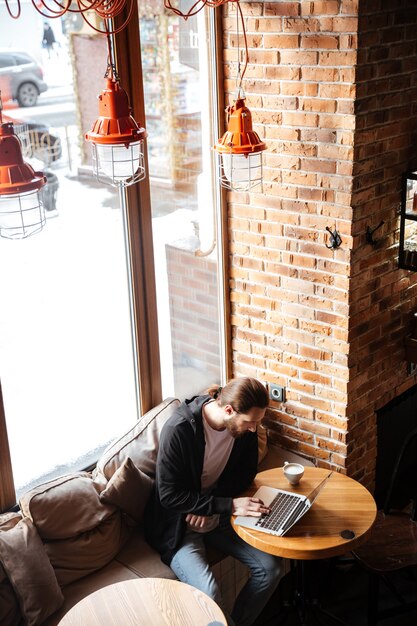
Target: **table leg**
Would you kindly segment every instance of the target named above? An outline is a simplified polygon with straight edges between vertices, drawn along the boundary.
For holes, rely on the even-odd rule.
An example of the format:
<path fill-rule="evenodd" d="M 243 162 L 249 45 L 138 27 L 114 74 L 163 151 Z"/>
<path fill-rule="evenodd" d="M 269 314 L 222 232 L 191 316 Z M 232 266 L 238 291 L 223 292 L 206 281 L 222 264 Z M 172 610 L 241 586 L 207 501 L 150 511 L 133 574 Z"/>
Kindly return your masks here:
<path fill-rule="evenodd" d="M 315 562 L 297 561 L 291 561 L 292 588 L 289 595 L 289 599 L 283 603 L 283 612 L 276 617 L 276 624 L 279 626 L 298 624 L 301 626 L 333 626 L 338 623 L 341 626 L 348 626 L 344 621 L 321 606 L 319 599 L 312 588 L 311 566 L 313 566 Z"/>

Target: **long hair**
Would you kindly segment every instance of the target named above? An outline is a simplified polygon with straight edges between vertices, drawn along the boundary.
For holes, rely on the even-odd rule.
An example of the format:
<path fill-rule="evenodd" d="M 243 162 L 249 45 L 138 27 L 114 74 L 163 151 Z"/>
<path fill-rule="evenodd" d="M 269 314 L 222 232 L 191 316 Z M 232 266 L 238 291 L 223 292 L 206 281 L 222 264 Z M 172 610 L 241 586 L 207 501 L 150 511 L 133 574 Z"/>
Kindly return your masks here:
<path fill-rule="evenodd" d="M 217 385 L 213 385 L 208 388 L 207 393 L 217 401 L 220 406 L 224 406 L 228 404 L 232 406 L 236 413 L 247 413 L 251 408 L 256 407 L 262 409 L 267 407 L 269 403 L 269 396 L 266 388 L 259 380 L 250 377 L 232 378 L 223 388 Z"/>

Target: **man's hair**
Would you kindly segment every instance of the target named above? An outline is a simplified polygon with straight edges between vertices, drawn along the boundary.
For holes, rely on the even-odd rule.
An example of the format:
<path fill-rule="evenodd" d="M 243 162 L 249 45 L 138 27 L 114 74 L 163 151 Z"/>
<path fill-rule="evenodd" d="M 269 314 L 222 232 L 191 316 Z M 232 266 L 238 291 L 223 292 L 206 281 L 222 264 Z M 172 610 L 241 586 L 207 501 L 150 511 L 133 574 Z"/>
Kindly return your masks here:
<path fill-rule="evenodd" d="M 232 378 L 223 388 L 216 385 L 209 386 L 207 393 L 217 400 L 219 406 L 231 405 L 237 413 L 247 413 L 251 408 L 255 407 L 263 409 L 267 407 L 269 403 L 269 396 L 266 388 L 259 380 L 250 377 Z"/>

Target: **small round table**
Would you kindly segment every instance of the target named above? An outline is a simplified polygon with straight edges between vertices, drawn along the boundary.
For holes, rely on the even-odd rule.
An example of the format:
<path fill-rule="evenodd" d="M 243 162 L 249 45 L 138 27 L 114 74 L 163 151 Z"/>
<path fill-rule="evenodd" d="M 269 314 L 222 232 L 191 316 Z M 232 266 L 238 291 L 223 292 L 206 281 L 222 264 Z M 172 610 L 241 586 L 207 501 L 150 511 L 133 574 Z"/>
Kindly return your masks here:
<path fill-rule="evenodd" d="M 319 601 L 311 594 L 306 561 L 329 558 L 342 555 L 359 546 L 366 540 L 376 519 L 377 508 L 374 499 L 368 490 L 355 480 L 338 473 L 333 472 L 309 511 L 283 536 L 279 537 L 255 530 L 236 525 L 232 517 L 232 524 L 237 534 L 249 544 L 265 552 L 292 560 L 295 575 L 294 590 L 287 609 L 295 611 L 301 625 L 307 624 L 311 613 L 322 614 L 340 624 L 344 622 L 321 607 Z M 305 467 L 304 475 L 298 485 L 292 487 L 285 477 L 282 468 L 276 468 L 259 473 L 256 478 L 253 485 L 244 495 L 253 495 L 261 485 L 265 485 L 308 496 L 330 471 L 313 467 Z"/>
<path fill-rule="evenodd" d="M 120 582 L 104 587 L 81 600 L 59 621 L 59 626 L 192 626 L 226 626 L 226 618 L 216 603 L 200 590 L 179 581 L 157 578 L 143 578 Z"/>
<path fill-rule="evenodd" d="M 357 547 L 365 541 L 375 521 L 377 509 L 374 499 L 368 490 L 355 480 L 334 471 L 311 508 L 282 538 L 236 525 L 232 517 L 232 524 L 238 535 L 251 545 L 268 553 L 295 560 L 313 560 L 341 555 Z M 330 471 L 325 469 L 312 467 L 305 467 L 304 475 L 298 485 L 292 487 L 285 478 L 282 468 L 276 468 L 259 473 L 256 477 L 253 486 L 243 495 L 252 495 L 261 485 L 265 485 L 308 496 Z"/>

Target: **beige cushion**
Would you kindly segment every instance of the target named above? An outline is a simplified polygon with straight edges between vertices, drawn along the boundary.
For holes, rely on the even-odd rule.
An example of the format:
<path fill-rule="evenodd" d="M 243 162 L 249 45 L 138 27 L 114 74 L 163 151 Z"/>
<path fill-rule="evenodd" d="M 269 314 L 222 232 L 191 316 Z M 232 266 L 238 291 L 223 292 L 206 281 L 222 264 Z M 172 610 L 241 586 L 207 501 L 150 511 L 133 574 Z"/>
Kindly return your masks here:
<path fill-rule="evenodd" d="M 115 557 L 130 535 L 131 529 L 124 521 L 120 511 L 115 511 L 113 515 L 105 520 L 92 530 L 68 539 L 45 542 L 45 549 L 54 568 L 57 579 L 61 586 L 67 585 L 78 579 L 90 574 L 106 565 Z"/>
<path fill-rule="evenodd" d="M 277 443 L 271 442 L 269 439 L 267 453 L 265 457 L 258 467 L 258 471 L 265 471 L 265 470 L 283 466 L 285 461 L 290 462 L 295 462 L 303 465 L 304 466 L 314 466 L 314 463 L 298 454 L 280 447 Z"/>
<path fill-rule="evenodd" d="M 160 433 L 164 424 L 180 404 L 179 400 L 171 398 L 164 401 L 147 413 L 126 433 L 106 449 L 97 463 L 93 479 L 98 483 L 103 482 L 103 478 L 109 480 L 127 458 L 131 458 L 135 466 L 152 478 L 155 476 L 156 457 L 158 450 Z"/>
<path fill-rule="evenodd" d="M 63 603 L 63 596 L 52 567 L 44 549 L 42 542 L 35 528 L 29 519 L 23 519 L 13 528 L 0 534 L 0 559 L 17 596 L 22 614 L 26 621 L 27 626 L 31 626 L 40 623 L 59 608 Z"/>
<path fill-rule="evenodd" d="M 165 564 L 161 560 L 160 556 L 145 540 L 142 531 L 137 527 L 123 548 L 117 555 L 115 560 L 126 567 L 140 577 L 167 578 L 176 579 L 174 572 Z"/>
<path fill-rule="evenodd" d="M 265 457 L 268 451 L 267 429 L 262 426 L 263 425 L 258 425 L 257 429 L 258 443 L 258 463 L 261 463 Z"/>
<path fill-rule="evenodd" d="M 143 512 L 149 497 L 154 481 L 134 465 L 131 459 L 128 457 L 113 475 L 104 491 L 100 492 L 100 500 L 105 503 L 118 507 L 138 523 L 142 520 Z"/>
<path fill-rule="evenodd" d="M 42 539 L 55 540 L 73 537 L 86 532 L 94 528 L 114 513 L 114 509 L 100 501 L 99 495 L 88 472 L 80 472 L 63 476 L 38 486 L 23 495 L 19 502 L 23 515 L 30 518 L 35 525 Z"/>
<path fill-rule="evenodd" d="M 65 587 L 65 601 L 61 609 L 54 614 L 45 621 L 41 626 L 55 626 L 59 625 L 62 618 L 73 606 L 88 595 L 108 585 L 125 580 L 130 580 L 136 578 L 136 575 L 127 568 L 114 560 L 112 560 L 107 566 Z M 88 620 L 83 623 L 78 626 L 91 626 Z M 117 624 L 117 626 L 127 626 L 124 624 Z"/>

